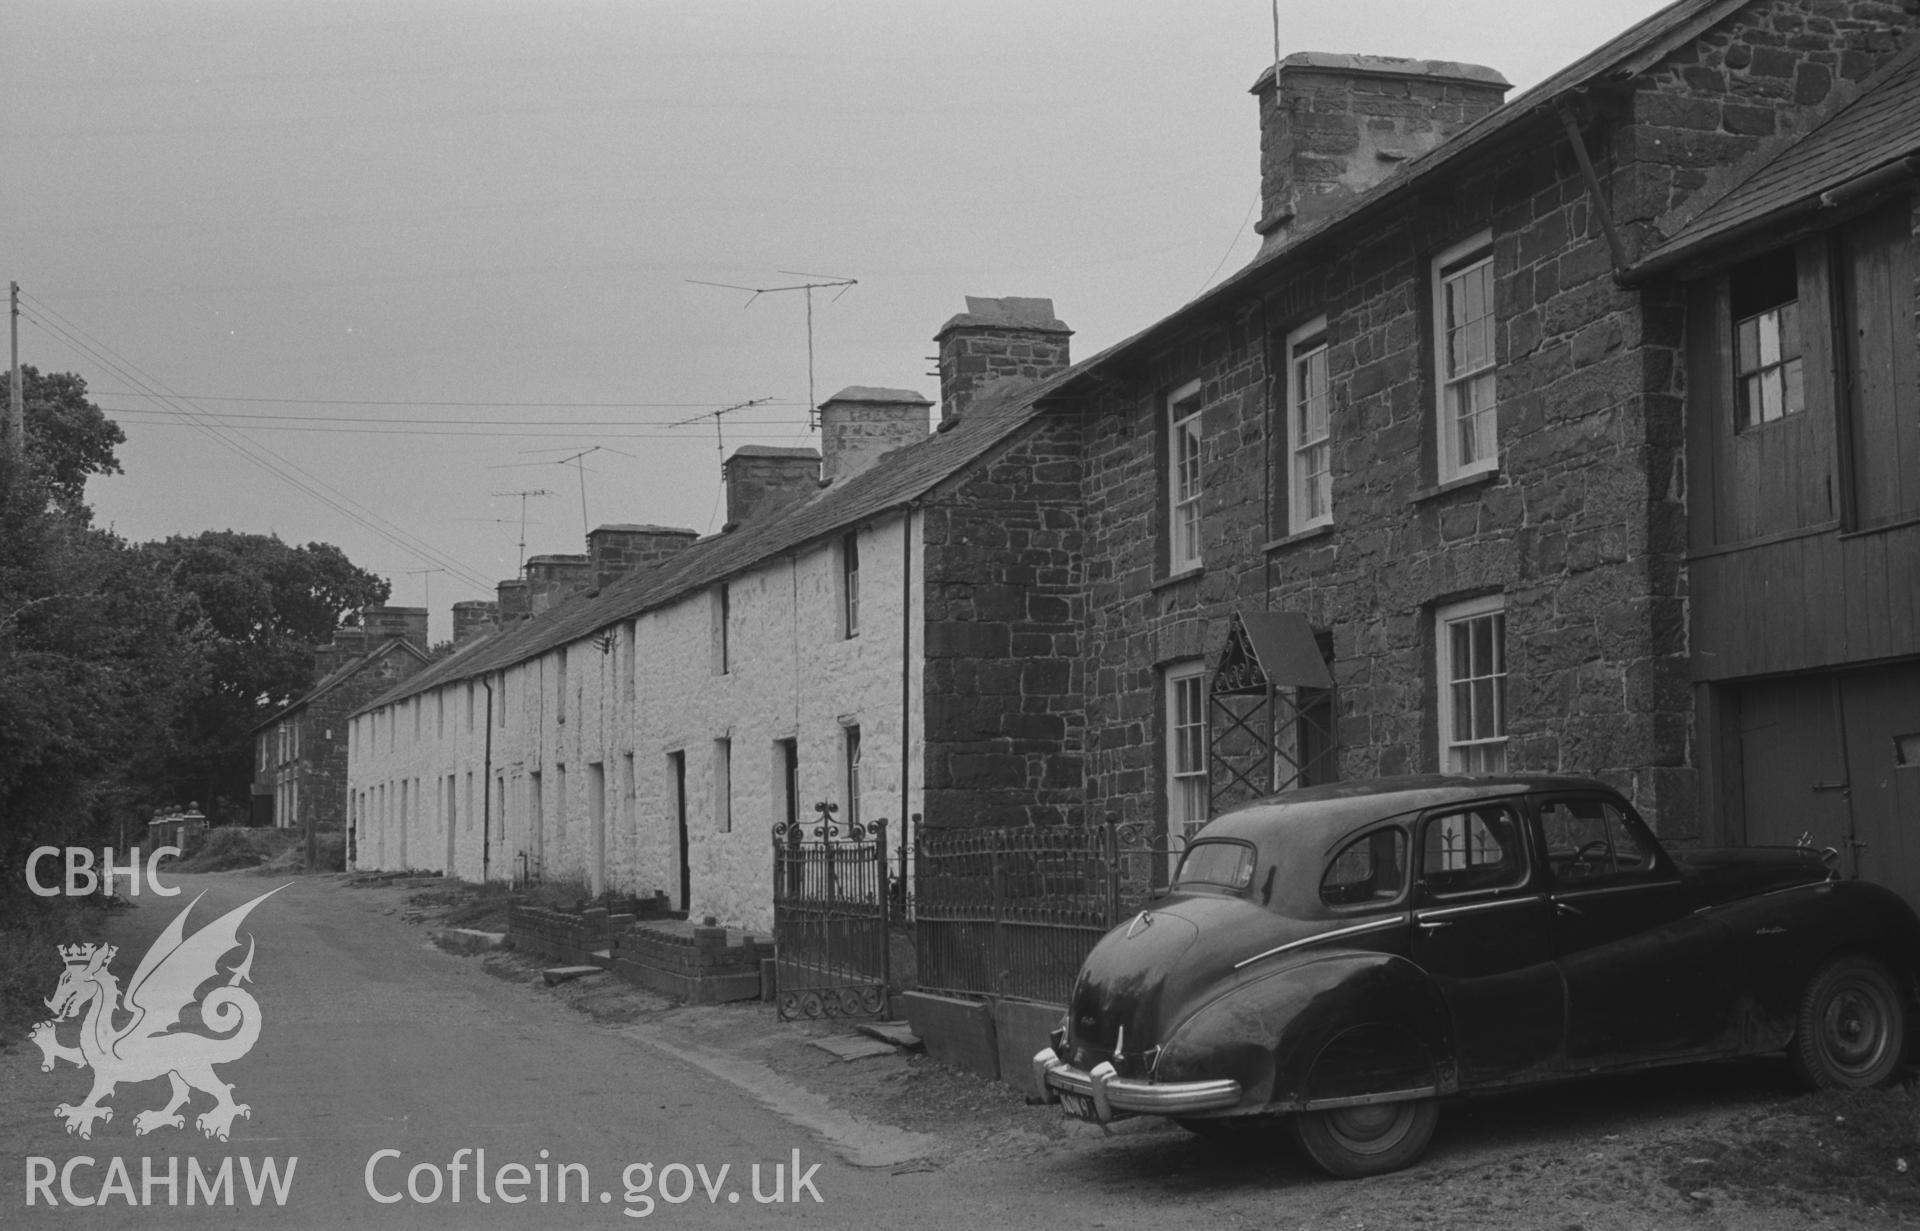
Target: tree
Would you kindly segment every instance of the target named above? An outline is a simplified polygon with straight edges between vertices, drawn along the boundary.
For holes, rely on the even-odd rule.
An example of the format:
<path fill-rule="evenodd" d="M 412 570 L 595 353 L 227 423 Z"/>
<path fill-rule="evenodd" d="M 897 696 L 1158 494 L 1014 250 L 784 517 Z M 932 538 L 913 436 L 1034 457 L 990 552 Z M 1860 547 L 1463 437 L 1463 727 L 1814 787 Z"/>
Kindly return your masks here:
<path fill-rule="evenodd" d="M 87 476 L 119 470 L 111 449 L 123 438 L 118 428 L 84 398 L 84 383 L 72 376 L 43 377 L 27 368 L 26 466 L 0 458 L 0 872 L 17 878 L 23 853 L 42 842 L 86 841 L 118 820 L 144 819 L 148 802 L 142 777 L 165 758 L 179 708 L 200 685 L 204 664 L 191 603 L 146 559 L 113 535 L 93 528 L 83 492 Z"/>
<path fill-rule="evenodd" d="M 235 807 L 245 797 L 251 772 L 249 731 L 312 686 L 315 648 L 328 642 L 345 615 L 384 601 L 391 591 L 387 580 L 355 566 L 338 547 L 318 542 L 294 548 L 275 536 L 225 530 L 143 544 L 139 550 L 160 569 L 174 587 L 194 596 L 198 621 L 208 640 L 210 684 L 188 707 L 169 778 L 175 791 L 213 807 L 224 797 Z"/>
<path fill-rule="evenodd" d="M 84 499 L 84 486 L 88 477 L 122 472 L 113 450 L 125 441 L 124 431 L 88 399 L 85 380 L 71 373 L 41 374 L 35 367 L 22 364 L 23 404 L 29 470 L 44 484 L 48 499 L 66 514 L 86 522 L 92 514 Z"/>

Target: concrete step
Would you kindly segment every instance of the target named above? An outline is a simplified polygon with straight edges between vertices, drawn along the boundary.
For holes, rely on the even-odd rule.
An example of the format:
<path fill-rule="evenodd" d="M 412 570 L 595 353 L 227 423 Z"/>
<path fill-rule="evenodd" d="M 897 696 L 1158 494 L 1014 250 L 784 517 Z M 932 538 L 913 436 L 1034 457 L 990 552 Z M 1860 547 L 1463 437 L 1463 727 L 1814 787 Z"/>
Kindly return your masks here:
<path fill-rule="evenodd" d="M 592 951 L 589 956 L 592 963 L 602 969 L 611 969 L 613 961 L 613 954 L 611 948 Z"/>
<path fill-rule="evenodd" d="M 503 948 L 506 942 L 506 934 L 463 928 L 449 928 L 436 933 L 434 939 L 439 947 L 449 952 L 464 954 L 480 953 Z"/>

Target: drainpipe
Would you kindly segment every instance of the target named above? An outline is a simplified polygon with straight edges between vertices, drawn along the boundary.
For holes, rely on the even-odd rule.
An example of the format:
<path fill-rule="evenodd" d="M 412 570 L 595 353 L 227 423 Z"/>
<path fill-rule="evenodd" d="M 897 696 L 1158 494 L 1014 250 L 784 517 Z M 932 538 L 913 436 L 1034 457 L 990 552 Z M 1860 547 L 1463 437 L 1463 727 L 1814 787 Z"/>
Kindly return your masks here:
<path fill-rule="evenodd" d="M 900 861 L 902 870 L 902 894 L 906 892 L 905 877 L 910 809 L 911 694 L 912 586 L 912 527 L 917 502 L 908 502 L 903 511 L 902 556 L 902 655 L 901 690 L 902 745 L 899 824 Z"/>
<path fill-rule="evenodd" d="M 493 720 L 493 692 L 490 680 L 483 675 L 480 680 L 487 693 L 485 749 L 483 768 L 483 814 L 482 885 L 487 884 L 490 864 L 490 809 L 493 778 L 491 771 L 491 751 Z"/>

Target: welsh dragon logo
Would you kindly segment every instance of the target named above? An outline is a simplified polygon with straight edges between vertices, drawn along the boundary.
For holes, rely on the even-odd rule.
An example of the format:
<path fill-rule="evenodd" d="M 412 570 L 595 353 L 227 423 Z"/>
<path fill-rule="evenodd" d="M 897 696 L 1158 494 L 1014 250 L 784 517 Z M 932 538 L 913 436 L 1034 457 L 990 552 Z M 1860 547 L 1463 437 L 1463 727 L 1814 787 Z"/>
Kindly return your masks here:
<path fill-rule="evenodd" d="M 111 1122 L 113 1110 L 102 1105 L 121 1083 L 142 1083 L 166 1076 L 172 1085 L 166 1107 L 138 1112 L 133 1117 L 136 1136 L 165 1127 L 184 1128 L 182 1110 L 196 1089 L 215 1098 L 215 1106 L 197 1117 L 195 1124 L 209 1138 L 227 1141 L 235 1117 L 250 1117 L 250 1106 L 233 1101 L 232 1085 L 219 1079 L 212 1067 L 244 1057 L 258 1038 L 262 1016 L 256 999 L 238 984 L 250 981 L 254 949 L 250 935 L 244 960 L 224 971 L 219 961 L 239 946 L 238 929 L 245 917 L 277 888 L 247 902 L 185 937 L 185 920 L 204 893 L 189 903 L 158 937 L 136 968 L 124 995 L 109 968 L 117 948 L 93 943 L 59 947 L 65 968 L 52 997 L 44 1002 L 55 1016 L 34 1026 L 27 1037 L 42 1050 L 42 1071 L 51 1071 L 59 1059 L 93 1071 L 93 1089 L 79 1106 L 62 1103 L 53 1109 L 69 1132 L 90 1140 L 96 1121 Z M 60 1025 L 83 1014 L 77 1047 L 62 1044 L 55 1033 Z M 197 1007 L 199 1023 L 217 1033 L 210 1035 L 179 1028 L 188 1007 Z M 197 997 L 200 987 L 224 974 L 227 982 Z"/>

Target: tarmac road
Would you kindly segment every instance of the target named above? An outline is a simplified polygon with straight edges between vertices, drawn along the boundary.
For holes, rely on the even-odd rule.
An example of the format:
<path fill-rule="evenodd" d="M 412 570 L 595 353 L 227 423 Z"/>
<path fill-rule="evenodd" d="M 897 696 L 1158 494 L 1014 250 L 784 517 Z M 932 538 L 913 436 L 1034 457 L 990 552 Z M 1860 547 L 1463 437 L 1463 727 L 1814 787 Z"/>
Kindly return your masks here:
<path fill-rule="evenodd" d="M 85 1097 L 90 1075 L 64 1062 L 43 1073 L 37 1048 L 16 1046 L 1 1054 L 0 1225 L 103 1228 L 166 1226 L 384 1227 L 893 1226 L 907 1207 L 950 1206 L 962 1226 L 967 1204 L 939 1191 L 953 1179 L 929 1172 L 892 1173 L 901 1156 L 883 1127 L 820 1120 L 812 1129 L 776 1112 L 752 1093 L 631 1035 L 610 1031 L 426 945 L 423 935 L 332 879 L 304 879 L 263 901 L 241 927 L 258 942 L 251 973 L 264 1024 L 252 1052 L 218 1068 L 250 1110 L 225 1142 L 207 1139 L 192 1123 L 212 1098 L 194 1094 L 184 1127 L 135 1136 L 134 1113 L 167 1101 L 165 1081 L 122 1086 L 107 1103 L 117 1113 L 86 1142 L 66 1132 L 52 1108 Z M 188 932 L 275 884 L 249 875 L 180 875 L 181 897 L 139 899 L 139 909 L 113 914 L 105 937 L 120 948 L 111 967 L 124 985 L 160 930 L 198 893 Z M 270 1159 L 284 1185 L 284 1206 L 264 1169 Z M 233 1205 L 217 1177 L 231 1159 Z M 71 1045 L 79 1030 L 70 1022 L 59 1033 Z M 484 1169 L 486 1201 L 474 1185 Z"/>

